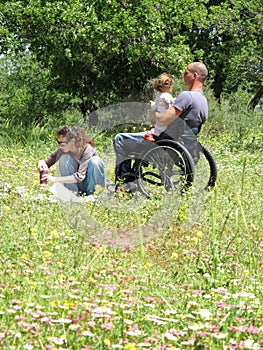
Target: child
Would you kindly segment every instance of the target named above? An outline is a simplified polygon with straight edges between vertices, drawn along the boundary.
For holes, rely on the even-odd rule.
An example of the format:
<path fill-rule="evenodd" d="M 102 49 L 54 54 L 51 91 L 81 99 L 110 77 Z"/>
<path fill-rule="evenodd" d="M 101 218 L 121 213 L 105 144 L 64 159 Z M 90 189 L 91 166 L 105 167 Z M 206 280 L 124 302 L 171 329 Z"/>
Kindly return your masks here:
<path fill-rule="evenodd" d="M 150 101 L 152 113 L 157 112 L 162 113 L 166 111 L 170 107 L 172 103 L 175 99 L 171 94 L 174 83 L 174 81 L 170 75 L 166 74 L 162 74 L 153 80 L 153 86 L 157 93 L 154 101 Z M 161 125 L 157 122 L 155 118 L 151 118 L 150 121 L 156 126 L 145 133 L 144 136 L 145 139 L 151 142 L 155 142 L 155 136 L 159 136 L 166 128 L 167 126 Z"/>

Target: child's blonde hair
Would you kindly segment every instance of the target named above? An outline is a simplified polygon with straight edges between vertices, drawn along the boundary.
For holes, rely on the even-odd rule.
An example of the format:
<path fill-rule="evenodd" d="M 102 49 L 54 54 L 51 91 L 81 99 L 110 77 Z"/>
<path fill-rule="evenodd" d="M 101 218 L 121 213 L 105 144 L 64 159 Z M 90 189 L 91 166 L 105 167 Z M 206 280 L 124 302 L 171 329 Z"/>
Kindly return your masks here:
<path fill-rule="evenodd" d="M 168 88 L 174 85 L 174 81 L 172 77 L 169 75 L 165 73 L 164 73 L 162 74 L 161 74 L 156 78 L 153 81 L 153 86 L 155 90 L 160 91 L 161 91 L 162 88 Z"/>

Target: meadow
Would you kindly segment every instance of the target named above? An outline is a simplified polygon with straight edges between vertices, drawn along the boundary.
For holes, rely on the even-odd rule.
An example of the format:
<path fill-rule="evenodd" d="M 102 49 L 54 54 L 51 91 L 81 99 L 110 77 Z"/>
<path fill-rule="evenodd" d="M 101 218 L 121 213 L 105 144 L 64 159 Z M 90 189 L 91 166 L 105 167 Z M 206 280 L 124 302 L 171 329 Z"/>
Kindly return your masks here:
<path fill-rule="evenodd" d="M 56 350 L 113 349 L 133 350 L 138 349 L 215 349 L 263 349 L 263 280 L 262 276 L 263 178 L 262 128 L 239 135 L 237 130 L 211 133 L 208 125 L 208 130 L 202 137 L 213 152 L 219 168 L 219 175 L 216 187 L 210 194 L 200 212 L 188 229 L 184 228 L 183 221 L 188 219 L 183 216 L 150 240 L 133 245 L 121 247 L 97 243 L 68 223 L 59 202 L 52 200 L 47 186 L 40 186 L 36 165 L 38 160 L 49 154 L 55 146 L 52 133 L 42 138 L 40 133 L 31 131 L 25 143 L 10 137 L 3 137 L 0 149 L 0 222 L 1 228 L 0 265 L 0 349 L 51 349 Z M 21 195 L 19 186 L 26 186 Z M 122 221 L 125 227 L 125 216 Z"/>

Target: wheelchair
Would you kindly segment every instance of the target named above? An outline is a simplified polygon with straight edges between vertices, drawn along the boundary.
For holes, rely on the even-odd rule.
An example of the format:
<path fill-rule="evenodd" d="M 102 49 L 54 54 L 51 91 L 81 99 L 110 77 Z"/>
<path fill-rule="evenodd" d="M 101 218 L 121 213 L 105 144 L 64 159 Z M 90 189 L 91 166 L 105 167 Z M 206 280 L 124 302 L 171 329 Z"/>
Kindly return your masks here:
<path fill-rule="evenodd" d="M 134 180 L 139 191 L 148 198 L 160 195 L 164 195 L 169 192 L 176 191 L 183 193 L 193 186 L 194 182 L 201 183 L 199 187 L 201 186 L 203 190 L 209 190 L 215 187 L 218 173 L 216 162 L 210 150 L 205 146 L 196 140 L 194 149 L 190 149 L 185 143 L 183 139 L 176 141 L 172 139 L 160 139 L 151 144 L 141 153 L 133 153 L 128 156 L 132 163 L 132 173 L 126 174 L 124 182 Z"/>

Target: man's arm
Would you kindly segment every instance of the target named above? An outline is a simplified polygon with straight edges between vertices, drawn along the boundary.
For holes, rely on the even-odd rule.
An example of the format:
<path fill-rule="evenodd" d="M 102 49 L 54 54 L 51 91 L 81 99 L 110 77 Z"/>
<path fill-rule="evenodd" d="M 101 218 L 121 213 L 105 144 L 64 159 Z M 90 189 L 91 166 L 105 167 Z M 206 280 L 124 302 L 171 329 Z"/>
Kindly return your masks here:
<path fill-rule="evenodd" d="M 176 119 L 182 114 L 182 111 L 179 110 L 173 106 L 171 106 L 168 110 L 163 113 L 160 113 L 156 112 L 155 115 L 156 119 L 157 118 L 159 126 L 160 125 L 168 125 Z"/>

